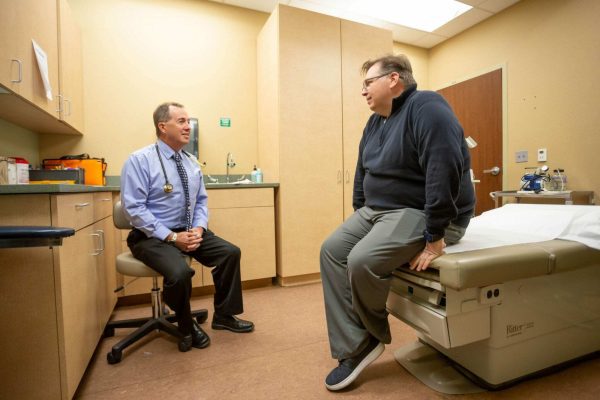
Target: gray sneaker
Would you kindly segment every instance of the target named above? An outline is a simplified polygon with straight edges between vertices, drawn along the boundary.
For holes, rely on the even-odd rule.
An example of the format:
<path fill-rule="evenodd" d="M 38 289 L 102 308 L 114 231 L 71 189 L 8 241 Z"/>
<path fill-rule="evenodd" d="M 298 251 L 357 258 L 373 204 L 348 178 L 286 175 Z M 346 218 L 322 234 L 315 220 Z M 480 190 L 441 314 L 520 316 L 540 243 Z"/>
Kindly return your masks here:
<path fill-rule="evenodd" d="M 374 338 L 372 338 L 367 346 L 360 354 L 355 357 L 338 361 L 339 365 L 330 372 L 325 381 L 326 388 L 331 391 L 337 391 L 347 387 L 353 382 L 364 369 L 374 361 L 383 353 L 385 346 Z"/>

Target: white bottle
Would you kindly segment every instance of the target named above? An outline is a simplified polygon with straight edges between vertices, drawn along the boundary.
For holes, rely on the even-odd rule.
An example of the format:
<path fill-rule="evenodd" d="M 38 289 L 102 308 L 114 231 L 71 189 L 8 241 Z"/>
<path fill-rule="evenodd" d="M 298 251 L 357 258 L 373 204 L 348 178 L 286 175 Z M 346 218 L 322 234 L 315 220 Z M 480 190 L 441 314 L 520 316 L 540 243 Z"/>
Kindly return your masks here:
<path fill-rule="evenodd" d="M 256 179 L 256 183 L 262 183 L 263 181 L 263 174 L 260 168 L 257 168 Z"/>
<path fill-rule="evenodd" d="M 257 181 L 257 175 L 258 173 L 256 165 L 254 165 L 254 167 L 252 171 L 251 170 L 250 178 L 251 182 L 256 183 Z"/>

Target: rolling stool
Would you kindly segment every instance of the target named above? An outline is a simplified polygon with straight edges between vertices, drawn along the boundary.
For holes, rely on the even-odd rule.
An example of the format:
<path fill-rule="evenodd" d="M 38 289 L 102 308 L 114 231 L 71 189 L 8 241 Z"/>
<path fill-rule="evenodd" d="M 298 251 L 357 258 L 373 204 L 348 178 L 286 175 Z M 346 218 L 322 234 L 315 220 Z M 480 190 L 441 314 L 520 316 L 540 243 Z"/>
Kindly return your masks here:
<path fill-rule="evenodd" d="M 182 335 L 174 324 L 177 317 L 173 314 L 165 315 L 161 299 L 161 292 L 157 282 L 160 274 L 138 260 L 129 251 L 118 255 L 116 259 L 116 268 L 118 272 L 126 276 L 143 277 L 152 277 L 153 286 L 151 290 L 152 308 L 152 317 L 115 321 L 109 321 L 104 330 L 104 337 L 113 337 L 115 328 L 128 328 L 139 327 L 112 347 L 111 351 L 107 353 L 107 360 L 109 364 L 115 364 L 121 362 L 123 350 L 154 330 L 160 330 L 181 339 Z M 113 221 L 116 227 L 120 229 L 132 228 L 123 213 L 120 202 L 115 203 L 113 211 Z M 209 313 L 205 308 L 197 311 L 192 311 L 192 316 L 200 324 L 206 321 Z"/>

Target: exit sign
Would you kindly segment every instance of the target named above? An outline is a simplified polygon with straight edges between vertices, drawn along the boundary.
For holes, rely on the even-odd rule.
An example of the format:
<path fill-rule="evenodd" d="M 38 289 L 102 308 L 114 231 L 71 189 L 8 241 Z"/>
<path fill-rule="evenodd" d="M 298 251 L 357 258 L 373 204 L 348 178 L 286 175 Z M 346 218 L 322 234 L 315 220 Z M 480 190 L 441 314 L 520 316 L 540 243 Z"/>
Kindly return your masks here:
<path fill-rule="evenodd" d="M 223 127 L 231 127 L 231 118 L 227 117 L 221 117 L 220 120 L 220 126 Z"/>

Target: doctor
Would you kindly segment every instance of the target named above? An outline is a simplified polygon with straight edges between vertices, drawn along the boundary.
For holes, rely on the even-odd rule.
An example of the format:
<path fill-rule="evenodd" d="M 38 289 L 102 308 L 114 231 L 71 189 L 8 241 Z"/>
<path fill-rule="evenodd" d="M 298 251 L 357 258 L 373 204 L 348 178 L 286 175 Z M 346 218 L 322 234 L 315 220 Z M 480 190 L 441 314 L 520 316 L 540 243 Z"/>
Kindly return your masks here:
<path fill-rule="evenodd" d="M 461 127 L 450 107 L 438 93 L 427 91 L 417 91 L 409 60 L 402 55 L 384 57 L 364 63 L 362 93 L 373 113 L 366 124 L 360 144 L 354 184 L 353 204 L 355 211 L 322 245 L 320 263 L 331 354 L 339 363 L 325 379 L 326 388 L 333 391 L 343 389 L 352 383 L 364 369 L 384 351 L 384 343 L 391 342 L 386 306 L 392 270 L 409 262 L 412 269 L 425 270 L 432 260 L 441 255 L 446 244 L 455 243 L 463 236 L 474 210 L 475 199 L 470 177 L 470 158 Z"/>
<path fill-rule="evenodd" d="M 179 345 L 179 351 L 189 351 L 191 347 L 204 348 L 210 344 L 210 338 L 192 318 L 190 303 L 193 269 L 189 267 L 183 254 L 191 256 L 204 265 L 211 267 L 215 286 L 212 329 L 225 329 L 235 332 L 251 332 L 254 328 L 253 323 L 234 316 L 243 312 L 243 307 L 240 272 L 240 248 L 220 238 L 208 229 L 207 195 L 200 169 L 193 157 L 181 149 L 189 142 L 190 127 L 188 115 L 183 106 L 177 103 L 165 103 L 158 106 L 153 115 L 158 141 L 133 153 L 126 162 L 121 173 L 121 199 L 125 213 L 133 227 L 126 240 L 133 256 L 164 276 L 163 296 L 166 303 L 176 313 L 178 328 L 183 335 Z"/>

